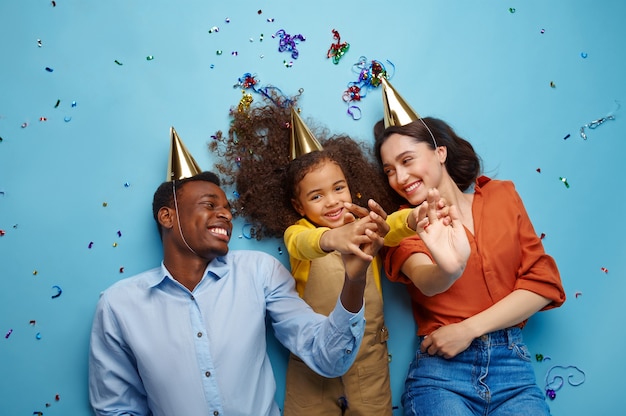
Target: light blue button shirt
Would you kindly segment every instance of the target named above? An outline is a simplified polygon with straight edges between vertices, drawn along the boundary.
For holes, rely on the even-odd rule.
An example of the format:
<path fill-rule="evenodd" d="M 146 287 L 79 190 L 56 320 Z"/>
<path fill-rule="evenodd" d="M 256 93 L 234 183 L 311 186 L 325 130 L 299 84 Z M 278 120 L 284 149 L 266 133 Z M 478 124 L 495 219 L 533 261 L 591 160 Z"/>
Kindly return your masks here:
<path fill-rule="evenodd" d="M 262 252 L 239 250 L 215 259 L 208 266 L 202 280 L 192 292 L 174 280 L 164 266 L 118 282 L 102 293 L 97 306 L 92 329 L 89 362 L 90 401 L 97 415 L 152 415 L 156 416 L 237 415 L 280 415 L 279 409 L 274 399 L 276 386 L 266 347 L 266 314 L 270 319 L 277 339 L 316 371 L 327 377 L 336 377 L 346 372 L 353 362 L 361 342 L 364 326 L 363 308 L 356 315 L 346 311 L 338 300 L 337 306 L 328 318 L 315 313 L 296 293 L 292 276 L 278 260 Z"/>

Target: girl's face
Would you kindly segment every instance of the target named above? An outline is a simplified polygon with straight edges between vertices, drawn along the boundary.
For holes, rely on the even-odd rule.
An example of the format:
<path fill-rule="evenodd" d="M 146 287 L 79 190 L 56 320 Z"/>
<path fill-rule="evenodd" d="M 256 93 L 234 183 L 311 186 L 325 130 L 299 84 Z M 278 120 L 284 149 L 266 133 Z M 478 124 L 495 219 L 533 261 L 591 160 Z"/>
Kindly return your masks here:
<path fill-rule="evenodd" d="M 389 136 L 381 146 L 380 152 L 383 170 L 387 176 L 390 185 L 395 191 L 412 205 L 420 205 L 426 198 L 428 189 L 439 187 L 442 179 L 442 175 L 445 168 L 444 163 L 446 159 L 447 151 L 445 147 L 441 146 L 434 150 L 426 143 L 417 141 L 412 137 L 393 133 Z"/>
<path fill-rule="evenodd" d="M 353 202 L 344 173 L 338 165 L 331 161 L 326 160 L 311 169 L 297 185 L 296 198 L 291 200 L 293 207 L 299 214 L 306 217 L 318 226 L 323 226 L 331 228 L 335 228 L 344 224 L 344 216 L 351 215 L 343 206 L 343 202 Z"/>

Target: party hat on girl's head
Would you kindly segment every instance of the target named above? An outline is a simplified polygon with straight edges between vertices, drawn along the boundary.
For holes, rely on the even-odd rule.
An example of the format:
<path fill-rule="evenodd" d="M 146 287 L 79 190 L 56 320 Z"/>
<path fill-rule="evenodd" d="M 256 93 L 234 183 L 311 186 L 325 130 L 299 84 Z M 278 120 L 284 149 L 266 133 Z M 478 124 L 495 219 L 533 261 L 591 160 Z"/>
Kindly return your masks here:
<path fill-rule="evenodd" d="M 168 169 L 166 181 L 178 180 L 191 177 L 202 172 L 201 171 L 200 167 L 191 155 L 173 127 L 171 127 L 170 130 L 171 139 L 170 156 L 168 164 Z"/>
<path fill-rule="evenodd" d="M 403 126 L 412 122 L 420 119 L 419 114 L 413 110 L 410 106 L 397 92 L 385 77 L 381 77 L 382 90 L 383 96 L 384 120 L 385 128 L 392 126 Z"/>
<path fill-rule="evenodd" d="M 321 145 L 297 113 L 298 112 L 291 107 L 291 130 L 290 153 L 291 160 L 310 152 L 323 149 Z"/>

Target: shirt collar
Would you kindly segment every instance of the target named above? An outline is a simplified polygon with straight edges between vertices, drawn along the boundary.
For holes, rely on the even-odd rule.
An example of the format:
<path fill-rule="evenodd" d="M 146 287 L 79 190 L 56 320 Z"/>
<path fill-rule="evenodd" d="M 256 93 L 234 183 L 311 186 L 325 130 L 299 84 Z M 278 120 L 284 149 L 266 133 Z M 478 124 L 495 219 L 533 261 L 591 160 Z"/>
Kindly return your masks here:
<path fill-rule="evenodd" d="M 221 256 L 216 258 L 208 264 L 203 276 L 211 275 L 217 279 L 220 279 L 228 275 L 229 267 L 228 256 Z M 160 268 L 157 273 L 155 273 L 148 277 L 148 285 L 152 288 L 159 285 L 167 278 L 175 280 L 167 269 L 162 260 Z"/>

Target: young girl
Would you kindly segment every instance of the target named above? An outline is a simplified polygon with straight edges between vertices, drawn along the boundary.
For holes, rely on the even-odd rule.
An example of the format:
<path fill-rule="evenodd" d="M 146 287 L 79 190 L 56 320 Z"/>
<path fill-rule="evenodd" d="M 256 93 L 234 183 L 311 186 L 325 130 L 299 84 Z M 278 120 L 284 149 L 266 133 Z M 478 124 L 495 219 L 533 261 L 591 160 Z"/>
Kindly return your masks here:
<path fill-rule="evenodd" d="M 521 330 L 529 317 L 538 311 L 560 306 L 566 299 L 557 267 L 552 257 L 546 254 L 512 182 L 495 180 L 480 175 L 480 159 L 469 142 L 459 137 L 446 122 L 433 118 L 421 118 L 404 103 L 388 82 L 384 80 L 385 119 L 375 126 L 375 152 L 390 185 L 410 205 L 421 205 L 429 214 L 417 224 L 417 236 L 404 239 L 399 246 L 388 250 L 385 260 L 385 269 L 390 280 L 406 284 L 412 300 L 414 318 L 417 324 L 420 346 L 409 369 L 402 399 L 405 415 L 549 415 L 549 410 L 543 393 L 536 383 L 529 352 L 523 341 Z M 444 224 L 434 213 L 431 205 L 443 197 L 450 206 L 451 224 Z M 401 104 L 393 109 L 393 102 Z M 403 111 L 407 117 L 398 117 Z"/>
<path fill-rule="evenodd" d="M 318 143 L 297 114 L 292 112 L 293 104 L 283 107 L 271 103 L 241 112 L 233 112 L 233 122 L 227 138 L 221 138 L 225 145 L 224 157 L 226 162 L 218 168 L 236 183 L 238 197 L 233 203 L 239 213 L 252 223 L 255 237 L 284 237 L 298 293 L 319 313 L 328 314 L 334 305 L 344 279 L 344 270 L 339 253 L 353 251 L 363 240 L 363 232 L 356 229 L 363 226 L 347 208 L 353 202 L 360 206 L 370 199 L 378 201 L 385 210 L 395 210 L 397 204 L 385 191 L 386 185 L 375 163 L 368 159 L 364 147 L 348 137 L 341 136 L 324 139 Z M 369 268 L 365 296 L 366 331 L 354 365 L 343 377 L 332 379 L 321 377 L 308 368 L 298 357 L 290 355 L 286 383 L 285 415 L 392 415 L 392 410 L 386 340 L 388 336 L 384 323 L 380 279 L 380 264 L 375 258 Z M 290 137 L 293 133 L 296 145 L 302 142 L 318 149 L 302 154 L 290 154 Z"/>

